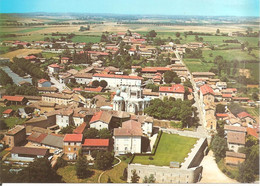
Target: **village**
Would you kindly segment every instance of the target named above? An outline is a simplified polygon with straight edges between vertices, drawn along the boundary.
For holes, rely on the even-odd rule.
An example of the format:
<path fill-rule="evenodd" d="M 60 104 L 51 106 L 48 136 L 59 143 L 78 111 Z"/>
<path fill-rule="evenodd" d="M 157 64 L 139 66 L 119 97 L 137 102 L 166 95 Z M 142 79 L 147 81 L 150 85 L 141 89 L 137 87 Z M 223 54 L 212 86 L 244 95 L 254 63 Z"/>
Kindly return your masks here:
<path fill-rule="evenodd" d="M 247 140 L 252 138 L 258 141 L 259 135 L 259 120 L 247 112 L 243 107 L 255 108 L 259 107 L 259 101 L 255 101 L 248 97 L 242 97 L 236 88 L 229 87 L 227 82 L 220 80 L 214 72 L 190 72 L 183 60 L 187 50 L 198 50 L 208 48 L 207 44 L 200 42 L 192 42 L 184 44 L 177 44 L 173 42 L 157 46 L 151 45 L 151 40 L 143 35 L 126 30 L 125 32 L 111 33 L 105 36 L 106 41 L 90 45 L 86 43 L 75 43 L 63 41 L 36 41 L 32 42 L 16 41 L 2 41 L 1 45 L 15 47 L 21 47 L 31 49 L 40 49 L 46 53 L 59 55 L 50 59 L 44 58 L 40 53 L 32 54 L 15 59 L 1 58 L 0 62 L 2 66 L 6 66 L 16 73 L 8 63 L 18 64 L 24 61 L 31 64 L 39 66 L 45 64 L 41 71 L 47 74 L 32 81 L 23 80 L 15 84 L 19 87 L 34 87 L 38 95 L 24 95 L 18 92 L 13 95 L 7 94 L 5 89 L 1 89 L 0 104 L 3 109 L 2 114 L 3 118 L 15 117 L 22 118 L 24 122 L 11 128 L 3 130 L 2 143 L 2 149 L 6 152 L 2 157 L 3 163 L 26 167 L 37 158 L 46 157 L 54 168 L 60 158 L 74 164 L 80 156 L 85 156 L 90 165 L 97 164 L 96 152 L 109 152 L 113 156 L 110 168 L 115 158 L 123 162 L 122 158 L 131 154 L 132 158 L 128 163 L 125 181 L 130 182 L 134 173 L 139 175 L 140 183 L 152 175 L 157 183 L 193 183 L 200 182 L 204 173 L 200 164 L 207 155 L 210 146 L 214 141 L 214 135 L 220 135 L 227 145 L 224 151 L 224 165 L 236 167 L 247 159 L 246 153 L 242 153 L 239 149 L 246 146 Z M 172 159 L 165 163 L 153 163 L 160 152 L 164 136 L 177 134 L 185 140 L 194 139 L 180 161 Z M 178 104 L 182 113 L 178 113 L 166 104 L 168 102 Z M 171 116 L 164 116 L 159 108 L 163 108 Z M 181 108 L 188 105 L 190 112 L 184 112 Z M 131 60 L 141 61 L 139 64 L 127 63 Z M 113 65 L 115 60 L 119 65 Z"/>

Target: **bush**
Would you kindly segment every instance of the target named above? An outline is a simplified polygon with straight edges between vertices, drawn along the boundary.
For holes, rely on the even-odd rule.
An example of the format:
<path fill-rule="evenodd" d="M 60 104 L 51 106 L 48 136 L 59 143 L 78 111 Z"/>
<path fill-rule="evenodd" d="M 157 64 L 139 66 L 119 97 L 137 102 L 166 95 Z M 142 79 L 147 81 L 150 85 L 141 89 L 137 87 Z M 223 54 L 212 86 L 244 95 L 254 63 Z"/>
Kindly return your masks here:
<path fill-rule="evenodd" d="M 126 157 L 122 157 L 122 160 L 125 161 L 126 159 Z"/>
<path fill-rule="evenodd" d="M 149 160 L 153 160 L 153 157 L 151 156 L 150 155 Z"/>

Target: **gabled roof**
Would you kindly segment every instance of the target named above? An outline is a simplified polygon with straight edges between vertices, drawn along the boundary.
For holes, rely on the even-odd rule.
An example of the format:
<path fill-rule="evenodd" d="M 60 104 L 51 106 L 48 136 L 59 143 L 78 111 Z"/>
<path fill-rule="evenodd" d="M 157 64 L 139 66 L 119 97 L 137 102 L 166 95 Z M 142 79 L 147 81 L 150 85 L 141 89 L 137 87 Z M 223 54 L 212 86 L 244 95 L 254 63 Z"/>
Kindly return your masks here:
<path fill-rule="evenodd" d="M 246 132 L 246 128 L 244 127 L 229 125 L 224 125 L 224 130 L 230 131 L 243 132 L 245 133 Z"/>
<path fill-rule="evenodd" d="M 248 127 L 247 130 L 247 134 L 255 137 L 258 138 L 257 129 Z"/>
<path fill-rule="evenodd" d="M 84 146 L 99 146 L 108 147 L 109 145 L 109 139 L 85 139 L 84 144 L 81 145 Z"/>
<path fill-rule="evenodd" d="M 65 142 L 82 142 L 83 136 L 83 134 L 66 134 L 63 140 Z"/>
<path fill-rule="evenodd" d="M 254 119 L 251 115 L 246 112 L 241 112 L 237 114 L 238 118 L 242 119 L 248 117 L 252 118 L 253 119 Z"/>
<path fill-rule="evenodd" d="M 13 110 L 12 109 L 8 109 L 4 111 L 3 114 L 9 114 L 13 112 Z"/>
<path fill-rule="evenodd" d="M 226 157 L 232 157 L 241 158 L 245 159 L 246 157 L 246 155 L 242 153 L 238 153 L 230 151 L 226 151 Z"/>
<path fill-rule="evenodd" d="M 232 98 L 232 94 L 222 94 L 222 97 L 225 98 Z"/>
<path fill-rule="evenodd" d="M 87 88 L 83 89 L 86 91 L 93 92 L 101 92 L 103 89 L 103 87 L 99 86 L 100 87 L 92 88 Z"/>
<path fill-rule="evenodd" d="M 63 148 L 63 136 L 59 136 L 51 134 L 49 134 L 40 142 L 45 145 L 54 147 Z"/>
<path fill-rule="evenodd" d="M 47 82 L 49 81 L 45 79 L 41 79 L 37 81 L 39 82 L 37 83 L 42 83 Z"/>
<path fill-rule="evenodd" d="M 82 124 L 75 129 L 73 131 L 74 134 L 83 134 L 84 131 L 87 125 L 84 121 Z"/>
<path fill-rule="evenodd" d="M 17 125 L 13 128 L 11 129 L 6 133 L 9 135 L 14 135 L 23 130 L 25 127 L 21 125 Z"/>
<path fill-rule="evenodd" d="M 5 100 L 5 99 L 9 101 L 16 101 L 20 102 L 24 100 L 23 99 L 26 97 L 16 96 L 3 96 L 2 99 Z"/>
<path fill-rule="evenodd" d="M 142 134 L 141 123 L 134 120 L 129 120 L 122 123 L 122 128 L 115 128 L 114 131 L 114 136 L 142 136 Z"/>
<path fill-rule="evenodd" d="M 227 135 L 227 141 L 228 143 L 239 144 L 243 144 L 244 146 L 245 142 L 245 133 L 239 132 L 228 132 Z"/>
<path fill-rule="evenodd" d="M 170 87 L 159 87 L 159 92 L 167 92 L 176 93 L 180 93 L 184 94 L 185 93 L 185 89 L 183 85 L 179 84 L 174 84 Z"/>
<path fill-rule="evenodd" d="M 26 138 L 26 140 L 38 143 L 41 143 L 43 139 L 47 136 L 47 134 L 35 132 L 34 131 L 31 135 Z"/>
<path fill-rule="evenodd" d="M 19 154 L 28 155 L 36 155 L 45 156 L 48 152 L 49 150 L 48 149 L 40 148 L 23 147 L 13 147 L 11 151 L 11 153 Z"/>
<path fill-rule="evenodd" d="M 57 64 L 53 64 L 49 65 L 49 67 L 56 68 L 62 68 Z"/>
<path fill-rule="evenodd" d="M 96 112 L 93 116 L 90 121 L 90 124 L 97 121 L 101 121 L 108 124 L 110 123 L 112 116 L 112 115 L 107 112 L 103 111 L 98 111 L 100 112 Z"/>
<path fill-rule="evenodd" d="M 200 87 L 200 91 L 201 91 L 203 95 L 210 94 L 214 95 L 214 92 L 212 88 L 206 84 Z"/>
<path fill-rule="evenodd" d="M 216 113 L 216 116 L 219 117 L 224 117 L 222 118 L 227 117 L 228 117 L 228 114 L 226 113 Z"/>

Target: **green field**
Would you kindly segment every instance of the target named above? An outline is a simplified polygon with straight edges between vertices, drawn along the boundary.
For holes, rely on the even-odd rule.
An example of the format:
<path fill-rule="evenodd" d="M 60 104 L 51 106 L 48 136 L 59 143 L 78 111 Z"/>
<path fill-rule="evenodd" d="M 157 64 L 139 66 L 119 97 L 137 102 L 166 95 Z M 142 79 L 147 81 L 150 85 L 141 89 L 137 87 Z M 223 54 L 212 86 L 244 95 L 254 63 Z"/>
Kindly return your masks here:
<path fill-rule="evenodd" d="M 243 43 L 247 41 L 249 43 L 249 47 L 257 47 L 258 45 L 259 38 L 255 37 L 234 37 L 234 39 L 236 39 L 241 42 L 243 42 Z"/>
<path fill-rule="evenodd" d="M 98 183 L 98 178 L 100 174 L 103 171 L 99 170 L 91 170 L 95 172 L 94 173 L 91 177 L 84 179 L 78 179 L 76 175 L 75 165 L 68 165 L 68 166 L 61 168 L 58 169 L 57 172 L 61 177 L 62 175 L 62 180 L 66 183 Z"/>
<path fill-rule="evenodd" d="M 43 52 L 42 54 L 44 58 L 50 59 L 50 58 L 59 56 L 61 54 L 47 52 Z"/>
<path fill-rule="evenodd" d="M 109 177 L 113 183 L 126 183 L 126 181 L 124 181 L 121 179 L 120 178 L 123 174 L 125 168 L 127 168 L 128 164 L 125 162 L 123 160 L 120 164 L 113 168 L 107 171 L 102 175 L 101 179 L 101 183 L 106 183 Z"/>
<path fill-rule="evenodd" d="M 100 42 L 101 37 L 99 36 L 94 36 L 90 35 L 92 36 L 86 35 L 77 35 L 72 38 L 72 42 L 83 42 L 90 43 L 88 42 L 96 43 Z"/>
<path fill-rule="evenodd" d="M 45 27 L 31 27 L 33 28 L 29 28 L 22 30 L 17 31 L 16 33 L 24 33 L 36 31 L 41 30 L 47 28 Z"/>
<path fill-rule="evenodd" d="M 254 117 L 259 117 L 259 108 L 255 107 L 252 108 L 252 107 L 249 108 L 248 106 L 246 109 L 248 113 L 252 115 Z"/>
<path fill-rule="evenodd" d="M 203 56 L 206 61 L 214 61 L 215 57 L 219 55 L 223 57 L 225 61 L 226 60 L 228 61 L 235 60 L 241 61 L 246 60 L 257 60 L 257 58 L 250 55 L 249 55 L 247 51 L 242 51 L 239 49 L 235 49 L 233 50 L 203 50 Z M 212 53 L 212 57 L 208 56 Z"/>
<path fill-rule="evenodd" d="M 0 54 L 3 54 L 8 52 L 9 47 L 7 46 L 0 46 Z"/>
<path fill-rule="evenodd" d="M 169 166 L 171 161 L 181 162 L 180 163 L 184 162 L 185 157 L 187 157 L 189 153 L 198 139 L 197 138 L 193 138 L 181 136 L 176 134 L 171 134 L 163 133 L 161 138 L 156 152 L 151 161 L 149 158 L 151 156 L 135 156 L 132 163 L 138 163 L 147 165 L 168 166 Z"/>
<path fill-rule="evenodd" d="M 184 59 L 184 62 L 188 68 L 191 73 L 194 72 L 206 72 L 210 70 L 212 66 L 213 68 L 214 64 L 215 63 L 204 63 L 200 61 L 202 60 L 198 59 L 186 58 L 188 59 Z"/>

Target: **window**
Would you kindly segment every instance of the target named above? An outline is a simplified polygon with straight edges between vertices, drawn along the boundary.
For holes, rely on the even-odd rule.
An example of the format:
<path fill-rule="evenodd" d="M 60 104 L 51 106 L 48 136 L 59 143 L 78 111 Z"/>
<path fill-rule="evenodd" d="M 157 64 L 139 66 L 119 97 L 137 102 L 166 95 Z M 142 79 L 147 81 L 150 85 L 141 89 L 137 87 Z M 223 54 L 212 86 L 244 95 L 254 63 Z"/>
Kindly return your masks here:
<path fill-rule="evenodd" d="M 71 148 L 69 146 L 68 151 L 71 151 Z"/>
<path fill-rule="evenodd" d="M 74 151 L 78 150 L 76 149 L 78 148 L 74 148 Z"/>

